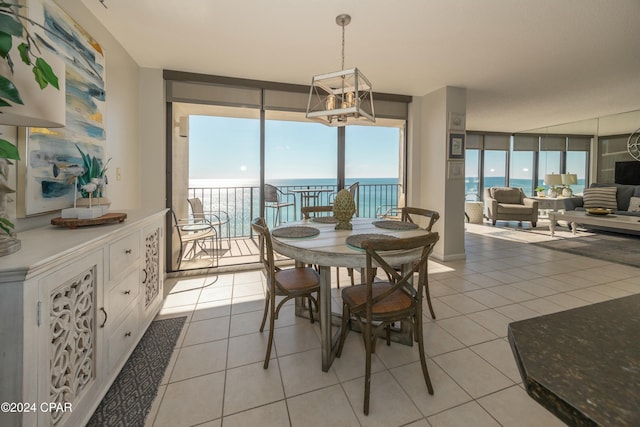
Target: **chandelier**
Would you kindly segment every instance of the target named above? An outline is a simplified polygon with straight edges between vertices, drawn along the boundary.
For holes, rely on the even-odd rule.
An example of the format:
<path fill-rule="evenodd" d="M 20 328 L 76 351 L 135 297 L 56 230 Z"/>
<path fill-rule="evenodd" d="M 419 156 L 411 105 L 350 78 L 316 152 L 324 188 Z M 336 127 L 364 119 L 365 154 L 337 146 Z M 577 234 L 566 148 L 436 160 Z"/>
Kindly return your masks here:
<path fill-rule="evenodd" d="M 336 16 L 336 22 L 342 29 L 342 66 L 340 71 L 313 76 L 312 81 L 306 115 L 307 118 L 319 121 L 330 126 L 343 126 L 357 122 L 367 121 L 375 122 L 371 82 L 356 68 L 344 70 L 345 48 L 345 27 L 351 22 L 351 17 L 346 14 Z"/>

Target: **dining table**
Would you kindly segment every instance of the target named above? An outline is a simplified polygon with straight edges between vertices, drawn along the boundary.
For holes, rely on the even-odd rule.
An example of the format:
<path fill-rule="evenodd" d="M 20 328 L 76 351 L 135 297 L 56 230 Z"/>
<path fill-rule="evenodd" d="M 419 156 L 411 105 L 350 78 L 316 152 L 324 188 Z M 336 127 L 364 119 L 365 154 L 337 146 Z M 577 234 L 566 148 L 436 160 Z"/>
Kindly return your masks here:
<path fill-rule="evenodd" d="M 322 371 L 328 371 L 336 355 L 340 334 L 339 321 L 333 322 L 333 318 L 339 319 L 340 313 L 332 313 L 331 298 L 331 282 L 330 267 L 338 267 L 364 269 L 366 264 L 366 252 L 358 246 L 364 238 L 406 238 L 429 234 L 429 232 L 411 223 L 370 218 L 351 218 L 352 230 L 335 230 L 335 223 L 330 221 L 331 217 L 319 217 L 284 223 L 272 230 L 273 249 L 277 252 L 296 261 L 297 265 L 315 265 L 319 266 L 320 286 L 319 316 L 320 321 L 322 364 Z M 392 265 L 401 266 L 406 271 L 412 267 L 412 263 L 420 257 L 420 248 L 413 251 L 389 252 L 382 257 Z"/>

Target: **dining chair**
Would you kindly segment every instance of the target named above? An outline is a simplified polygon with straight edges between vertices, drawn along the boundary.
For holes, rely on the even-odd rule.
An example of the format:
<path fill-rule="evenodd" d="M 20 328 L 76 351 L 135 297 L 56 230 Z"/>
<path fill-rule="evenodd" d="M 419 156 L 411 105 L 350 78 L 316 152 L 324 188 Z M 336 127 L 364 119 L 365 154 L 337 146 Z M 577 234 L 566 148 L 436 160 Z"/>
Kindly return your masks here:
<path fill-rule="evenodd" d="M 295 193 L 285 192 L 270 184 L 264 184 L 264 200 L 265 208 L 270 208 L 275 209 L 275 214 L 273 220 L 273 227 L 280 223 L 281 208 L 290 206 L 294 206 L 294 213 L 296 210 L 296 200 Z"/>
<path fill-rule="evenodd" d="M 170 210 L 173 219 L 173 223 L 180 243 L 177 264 L 177 269 L 179 270 L 184 257 L 190 254 L 192 259 L 196 257 L 199 248 L 201 252 L 207 252 L 207 240 L 210 240 L 210 247 L 213 248 L 217 235 L 215 227 L 208 223 L 204 222 L 195 222 L 191 219 L 178 219 L 174 210 Z M 217 258 L 212 255 L 212 265 L 215 266 Z M 190 245 L 189 249 L 185 254 L 185 248 Z"/>
<path fill-rule="evenodd" d="M 190 206 L 193 219 L 196 222 L 201 222 L 205 221 L 213 226 L 218 228 L 218 249 L 221 250 L 220 240 L 222 236 L 222 231 L 221 229 L 222 225 L 227 224 L 227 240 L 230 245 L 230 222 L 228 213 L 226 211 L 220 210 L 216 213 L 209 211 L 204 211 L 203 204 L 200 198 L 194 197 L 187 200 Z"/>
<path fill-rule="evenodd" d="M 306 206 L 301 208 L 302 217 L 305 219 L 310 219 L 317 216 L 315 215 L 321 213 L 333 212 L 333 206 Z M 347 268 L 348 274 L 350 278 L 352 287 L 355 283 L 354 278 L 354 268 Z M 340 288 L 340 280 L 339 267 L 336 267 L 336 273 L 337 287 Z M 318 268 L 314 267 L 317 272 Z"/>
<path fill-rule="evenodd" d="M 297 267 L 286 269 L 280 269 L 275 264 L 271 235 L 264 218 L 255 218 L 251 224 L 252 229 L 259 237 L 260 258 L 267 285 L 264 312 L 260 332 L 264 331 L 267 317 L 269 314 L 269 334 L 267 350 L 263 367 L 268 368 L 274 333 L 274 325 L 280 310 L 284 303 L 293 298 L 308 298 L 310 322 L 314 324 L 313 304 L 318 312 L 320 284 L 318 274 L 312 267 Z M 277 295 L 284 297 L 276 306 L 276 299 Z M 316 293 L 316 298 L 311 294 Z"/>
<path fill-rule="evenodd" d="M 437 211 L 420 208 L 412 207 L 404 207 L 400 209 L 401 217 L 401 221 L 413 223 L 417 223 L 421 222 L 415 217 L 421 217 L 425 219 L 426 223 L 423 228 L 428 231 L 431 231 L 433 226 L 439 219 L 440 215 Z"/>
<path fill-rule="evenodd" d="M 390 345 L 390 325 L 395 322 L 406 321 L 410 323 L 413 338 L 418 344 L 421 366 L 428 393 L 434 395 L 433 387 L 427 370 L 424 343 L 422 315 L 422 299 L 428 275 L 428 258 L 439 238 L 438 233 L 431 233 L 426 235 L 406 238 L 390 239 L 369 239 L 362 242 L 362 247 L 366 253 L 365 284 L 342 289 L 343 313 L 340 340 L 337 357 L 341 356 L 350 322 L 354 319 L 359 323 L 365 346 L 365 369 L 364 414 L 369 415 L 371 368 L 371 356 L 375 351 L 375 346 L 378 336 L 386 337 L 387 345 Z M 410 253 L 420 249 L 419 262 L 410 263 L 409 271 L 399 272 L 385 260 L 385 252 L 394 251 L 394 256 Z M 381 268 L 392 278 L 387 281 L 376 281 L 376 267 Z M 417 280 L 413 280 L 416 272 L 418 273 Z"/>

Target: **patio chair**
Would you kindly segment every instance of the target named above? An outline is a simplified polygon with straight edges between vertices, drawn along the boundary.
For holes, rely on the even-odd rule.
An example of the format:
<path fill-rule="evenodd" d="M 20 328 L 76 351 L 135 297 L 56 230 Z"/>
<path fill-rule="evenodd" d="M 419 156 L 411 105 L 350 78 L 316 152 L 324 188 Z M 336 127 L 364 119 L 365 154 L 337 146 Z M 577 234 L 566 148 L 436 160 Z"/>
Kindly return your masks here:
<path fill-rule="evenodd" d="M 251 226 L 253 230 L 259 237 L 260 258 L 267 285 L 264 312 L 259 332 L 263 332 L 267 317 L 269 313 L 269 334 L 267 350 L 263 367 L 268 368 L 273 339 L 275 324 L 279 312 L 284 303 L 293 298 L 307 298 L 309 302 L 309 312 L 311 323 L 314 323 L 313 310 L 313 305 L 318 309 L 320 285 L 318 273 L 311 267 L 296 267 L 283 270 L 275 266 L 271 235 L 263 217 L 252 220 Z M 276 306 L 276 296 L 284 296 Z M 311 294 L 316 293 L 316 298 Z"/>
<path fill-rule="evenodd" d="M 206 222 L 195 222 L 191 219 L 178 219 L 174 210 L 170 209 L 175 229 L 178 236 L 180 244 L 177 262 L 177 269 L 180 269 L 183 258 L 190 254 L 193 260 L 199 252 L 207 253 L 207 241 L 210 240 L 210 246 L 212 250 L 214 246 L 214 242 L 217 238 L 216 230 L 214 226 Z M 212 265 L 215 266 L 216 257 L 212 256 Z M 185 250 L 188 246 L 189 248 L 185 253 Z"/>
<path fill-rule="evenodd" d="M 221 250 L 221 244 L 220 240 L 222 236 L 222 233 L 221 229 L 222 225 L 227 224 L 227 240 L 230 245 L 230 220 L 227 212 L 221 210 L 217 213 L 207 211 L 205 213 L 201 199 L 197 197 L 187 199 L 192 212 L 193 222 L 206 222 L 213 226 L 218 228 L 218 250 Z"/>
<path fill-rule="evenodd" d="M 275 214 L 273 220 L 273 225 L 274 227 L 280 223 L 281 208 L 290 206 L 294 206 L 294 213 L 296 210 L 296 199 L 294 193 L 284 192 L 271 184 L 264 184 L 264 198 L 265 208 L 275 209 Z"/>
<path fill-rule="evenodd" d="M 355 319 L 359 324 L 365 344 L 365 365 L 364 414 L 368 416 L 371 375 L 371 356 L 375 351 L 376 340 L 379 335 L 386 337 L 387 345 L 390 345 L 390 327 L 393 322 L 410 322 L 413 339 L 417 342 L 422 370 L 428 393 L 433 395 L 433 389 L 427 369 L 423 333 L 422 300 L 428 273 L 427 260 L 439 238 L 438 233 L 431 233 L 426 235 L 400 239 L 372 239 L 363 241 L 362 246 L 366 253 L 365 284 L 349 287 L 342 290 L 343 309 L 340 341 L 337 356 L 341 356 L 348 330 L 348 323 Z M 422 247 L 419 261 L 413 264 L 411 269 L 403 275 L 385 261 L 384 255 L 386 251 L 411 252 Z M 376 267 L 381 268 L 392 278 L 388 281 L 375 283 Z M 417 280 L 412 279 L 416 271 L 418 275 Z"/>

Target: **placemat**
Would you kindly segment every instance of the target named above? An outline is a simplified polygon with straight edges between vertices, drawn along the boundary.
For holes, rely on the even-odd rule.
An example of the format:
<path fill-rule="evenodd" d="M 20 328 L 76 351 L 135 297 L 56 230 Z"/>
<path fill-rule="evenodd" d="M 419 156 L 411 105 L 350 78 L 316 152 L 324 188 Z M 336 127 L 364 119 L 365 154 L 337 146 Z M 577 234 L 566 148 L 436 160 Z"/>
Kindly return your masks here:
<path fill-rule="evenodd" d="M 323 216 L 321 217 L 317 217 L 311 218 L 312 223 L 313 222 L 322 223 L 333 224 L 338 223 L 338 219 L 332 216 Z"/>
<path fill-rule="evenodd" d="M 298 238 L 311 237 L 319 234 L 320 232 L 317 228 L 305 226 L 291 226 L 274 229 L 271 234 L 276 237 L 293 238 Z"/>
<path fill-rule="evenodd" d="M 361 245 L 364 240 L 371 239 L 395 239 L 398 237 L 380 234 L 376 234 L 370 233 L 372 234 L 362 234 L 352 235 L 346 238 L 346 242 L 348 245 L 359 249 L 363 249 Z"/>
<path fill-rule="evenodd" d="M 386 220 L 377 221 L 373 222 L 373 225 L 379 228 L 394 230 L 405 230 L 414 229 L 418 228 L 418 225 L 413 223 L 408 222 L 396 221 Z"/>

